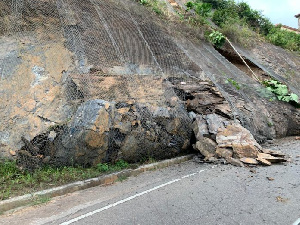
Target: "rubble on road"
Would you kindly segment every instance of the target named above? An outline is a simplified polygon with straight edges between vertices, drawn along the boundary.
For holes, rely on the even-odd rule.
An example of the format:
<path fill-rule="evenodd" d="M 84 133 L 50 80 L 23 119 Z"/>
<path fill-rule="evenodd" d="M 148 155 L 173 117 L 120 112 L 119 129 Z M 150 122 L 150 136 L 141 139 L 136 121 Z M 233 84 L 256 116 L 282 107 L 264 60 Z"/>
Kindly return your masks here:
<path fill-rule="evenodd" d="M 211 159 L 222 158 L 226 160 L 226 162 L 233 165 L 242 167 L 246 165 L 262 165 L 269 166 L 275 163 L 287 162 L 286 155 L 281 152 L 267 149 L 265 149 L 260 145 L 256 141 L 250 132 L 240 124 L 226 120 L 222 121 L 219 119 L 215 123 L 211 120 L 205 124 L 205 119 L 197 117 L 199 118 L 194 122 L 194 132 L 195 132 L 197 141 L 194 147 L 197 150 L 205 157 L 204 160 L 212 162 Z M 213 128 L 218 131 L 215 133 L 209 133 L 210 127 L 215 127 Z M 218 129 L 215 125 L 219 125 Z"/>

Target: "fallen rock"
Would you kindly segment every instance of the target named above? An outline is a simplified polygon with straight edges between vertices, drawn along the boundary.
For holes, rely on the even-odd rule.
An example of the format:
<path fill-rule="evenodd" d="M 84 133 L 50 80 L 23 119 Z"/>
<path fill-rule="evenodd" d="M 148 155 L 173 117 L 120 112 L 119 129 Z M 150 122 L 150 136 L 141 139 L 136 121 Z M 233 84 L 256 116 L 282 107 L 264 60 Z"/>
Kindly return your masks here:
<path fill-rule="evenodd" d="M 271 150 L 267 149 L 263 149 L 262 152 L 266 154 L 267 154 L 277 157 L 285 157 L 285 154 L 279 151 Z"/>
<path fill-rule="evenodd" d="M 221 148 L 217 147 L 216 150 L 216 155 L 221 158 L 228 159 L 226 158 L 231 158 L 233 155 L 233 150 L 229 148 Z"/>
<path fill-rule="evenodd" d="M 254 165 L 258 165 L 259 164 L 257 160 L 252 158 L 241 158 L 240 161 L 244 163 Z"/>
<path fill-rule="evenodd" d="M 203 137 L 199 139 L 198 140 L 194 147 L 197 151 L 198 149 L 202 155 L 206 157 L 204 158 L 210 158 L 214 156 L 216 152 L 216 143 L 212 140 L 208 138 Z"/>
<path fill-rule="evenodd" d="M 251 158 L 256 158 L 259 152 L 256 146 L 246 143 L 239 144 L 237 143 L 233 143 L 232 146 L 235 159 L 236 158 L 242 158 L 246 157 Z"/>
<path fill-rule="evenodd" d="M 259 152 L 262 148 L 255 140 L 254 138 L 248 130 L 243 127 L 239 124 L 232 124 L 225 127 L 227 128 L 220 129 L 216 137 L 217 145 L 218 143 L 218 148 L 229 148 L 233 149 L 233 157 L 236 158 L 257 158 L 257 156 Z"/>
<path fill-rule="evenodd" d="M 231 147 L 234 145 L 239 146 L 237 145 L 244 146 L 248 146 L 250 145 L 256 147 L 257 150 L 261 150 L 262 148 L 256 141 L 250 132 L 250 131 L 240 125 L 240 124 L 235 123 L 229 125 L 225 128 L 220 130 L 219 131 L 216 138 L 216 142 L 217 142 L 219 147 Z"/>
<path fill-rule="evenodd" d="M 242 167 L 244 167 L 244 164 L 238 159 L 237 159 L 230 157 L 231 158 L 227 158 L 226 161 L 231 164 L 235 166 Z"/>
<path fill-rule="evenodd" d="M 277 163 L 286 162 L 287 160 L 287 159 L 280 157 L 275 157 L 269 154 L 261 153 L 259 153 L 257 158 L 259 159 L 263 159 L 268 161 L 272 163 Z"/>
<path fill-rule="evenodd" d="M 271 166 L 271 162 L 268 161 L 268 160 L 261 158 L 259 158 L 255 159 L 263 165 L 267 166 Z"/>

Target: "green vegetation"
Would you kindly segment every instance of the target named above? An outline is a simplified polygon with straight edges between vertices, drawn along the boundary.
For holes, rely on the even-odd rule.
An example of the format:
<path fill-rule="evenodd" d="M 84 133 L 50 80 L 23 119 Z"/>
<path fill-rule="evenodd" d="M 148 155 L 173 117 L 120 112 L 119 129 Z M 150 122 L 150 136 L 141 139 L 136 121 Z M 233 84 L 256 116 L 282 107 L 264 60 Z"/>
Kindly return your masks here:
<path fill-rule="evenodd" d="M 187 8 L 187 12 L 188 11 L 193 9 L 197 15 L 199 15 L 205 18 L 209 17 L 211 15 L 211 11 L 212 7 L 211 4 L 205 3 L 198 1 L 192 2 L 190 1 L 186 3 Z"/>
<path fill-rule="evenodd" d="M 289 93 L 288 87 L 280 82 L 272 79 L 273 80 L 266 80 L 262 82 L 265 85 L 266 89 L 276 95 L 276 98 L 281 101 L 285 101 L 286 102 L 299 104 L 299 98 L 296 94 L 292 93 Z"/>
<path fill-rule="evenodd" d="M 274 26 L 270 31 L 266 37 L 267 39 L 268 40 L 273 44 L 292 51 L 300 51 L 300 34 L 283 30 L 281 30 L 281 26 Z"/>
<path fill-rule="evenodd" d="M 10 197 L 30 193 L 48 188 L 65 184 L 71 182 L 82 180 L 99 176 L 105 173 L 118 171 L 131 167 L 128 163 L 122 160 L 118 161 L 114 164 L 100 163 L 94 167 L 90 168 L 74 167 L 68 167 L 54 168 L 49 166 L 36 170 L 31 173 L 19 169 L 14 161 L 9 161 L 5 160 L 7 161 L 0 162 L 0 200 L 8 199 Z M 50 199 L 36 199 L 40 203 L 48 201 Z"/>
<path fill-rule="evenodd" d="M 225 44 L 226 40 L 225 36 L 221 33 L 218 31 L 212 31 L 214 32 L 210 33 L 209 38 L 210 42 L 217 48 L 220 48 Z"/>
<path fill-rule="evenodd" d="M 256 40 L 261 40 L 263 39 L 272 43 L 273 44 L 292 51 L 300 51 L 300 34 L 288 31 L 282 30 L 280 26 L 274 26 L 269 19 L 264 16 L 261 11 L 254 10 L 246 2 L 236 2 L 233 0 L 196 0 L 187 2 L 186 6 L 188 11 L 194 9 L 199 21 L 199 16 L 204 20 L 210 19 L 219 27 L 221 32 L 230 39 L 246 47 L 250 47 L 254 46 Z"/>
<path fill-rule="evenodd" d="M 240 90 L 241 87 L 240 87 L 239 83 L 234 80 L 230 78 L 229 77 L 226 81 L 226 83 L 230 83 L 238 90 Z"/>
<path fill-rule="evenodd" d="M 151 7 L 154 12 L 159 15 L 163 15 L 164 13 L 164 9 L 166 6 L 166 4 L 158 0 L 136 0 L 142 5 L 143 5 Z"/>

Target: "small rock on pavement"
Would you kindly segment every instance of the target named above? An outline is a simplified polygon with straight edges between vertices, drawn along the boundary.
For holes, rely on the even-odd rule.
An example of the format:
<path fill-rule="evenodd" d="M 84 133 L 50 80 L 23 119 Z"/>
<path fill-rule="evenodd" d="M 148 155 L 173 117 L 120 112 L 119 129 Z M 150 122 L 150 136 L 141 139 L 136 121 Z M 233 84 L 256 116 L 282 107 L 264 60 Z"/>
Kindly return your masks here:
<path fill-rule="evenodd" d="M 277 163 L 284 162 L 288 161 L 284 158 L 280 157 L 275 157 L 269 154 L 263 153 L 259 153 L 257 158 L 260 159 L 264 159 L 272 163 Z"/>
<path fill-rule="evenodd" d="M 269 181 L 273 181 L 275 179 L 271 177 L 267 177 L 267 178 Z"/>
<path fill-rule="evenodd" d="M 232 164 L 232 165 L 240 167 L 244 167 L 244 165 L 239 159 L 235 159 L 235 158 L 230 157 L 226 159 L 228 163 Z"/>
<path fill-rule="evenodd" d="M 260 162 L 262 165 L 271 166 L 271 162 L 268 161 L 268 160 L 261 158 L 257 158 L 256 160 Z"/>
<path fill-rule="evenodd" d="M 257 165 L 258 163 L 259 162 L 255 159 L 251 158 L 241 158 L 240 161 L 247 164 Z"/>

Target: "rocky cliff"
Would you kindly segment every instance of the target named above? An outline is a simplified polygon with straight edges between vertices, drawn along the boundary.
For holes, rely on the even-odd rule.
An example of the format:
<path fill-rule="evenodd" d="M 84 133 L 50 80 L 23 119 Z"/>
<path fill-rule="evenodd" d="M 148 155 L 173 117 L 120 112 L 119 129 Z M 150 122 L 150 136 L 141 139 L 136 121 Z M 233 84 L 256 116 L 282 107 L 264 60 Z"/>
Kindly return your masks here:
<path fill-rule="evenodd" d="M 88 166 L 101 162 L 110 162 L 121 158 L 130 161 L 139 161 L 148 157 L 162 158 L 171 157 L 192 148 L 196 141 L 195 121 L 208 130 L 204 136 L 215 144 L 218 129 L 233 121 L 248 129 L 259 143 L 273 138 L 300 134 L 300 110 L 290 104 L 278 101 L 269 101 L 270 96 L 265 94 L 263 86 L 252 78 L 247 72 L 216 50 L 199 35 L 199 31 L 175 21 L 163 19 L 135 1 L 95 0 L 78 1 L 72 0 L 2 0 L 0 4 L 0 142 L 0 155 L 6 157 L 17 154 L 24 167 L 39 166 L 44 163 L 59 165 L 79 164 Z M 292 91 L 300 96 L 299 86 L 300 72 L 299 56 L 276 47 L 261 43 L 252 49 L 238 48 L 240 52 L 260 70 L 287 84 Z M 227 80 L 235 80 L 239 85 L 238 89 Z M 170 12 L 174 5 L 167 2 Z M 224 51 L 233 54 L 230 49 L 225 47 Z"/>

